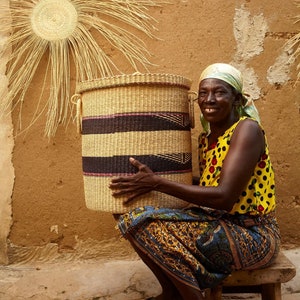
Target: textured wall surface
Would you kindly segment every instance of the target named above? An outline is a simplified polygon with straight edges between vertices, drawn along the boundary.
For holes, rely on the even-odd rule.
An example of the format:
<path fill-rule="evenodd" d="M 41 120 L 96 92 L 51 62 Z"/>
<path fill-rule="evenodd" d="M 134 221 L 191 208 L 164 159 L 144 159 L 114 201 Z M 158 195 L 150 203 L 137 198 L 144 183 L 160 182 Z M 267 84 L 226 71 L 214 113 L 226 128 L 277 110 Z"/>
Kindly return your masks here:
<path fill-rule="evenodd" d="M 0 116 L 0 218 L 1 222 L 0 231 L 0 263 L 7 263 L 7 238 L 9 234 L 12 219 L 11 214 L 11 198 L 14 181 L 14 171 L 12 163 L 12 154 L 14 142 L 13 135 L 13 126 L 11 116 Z M 5 75 L 5 68 L 7 61 L 9 51 L 5 51 L 4 46 L 6 43 L 8 33 L 2 32 L 0 36 L 0 95 L 6 92 L 8 83 L 7 78 Z M 4 13 L 0 10 L 0 20 Z M 7 4 L 8 6 L 8 1 L 3 0 Z"/>
<path fill-rule="evenodd" d="M 173 0 L 171 4 L 166 4 L 158 8 L 149 9 L 151 14 L 158 22 L 156 34 L 160 39 L 153 39 L 140 35 L 152 54 L 150 58 L 154 65 L 148 69 L 152 72 L 179 74 L 193 80 L 192 90 L 196 90 L 198 78 L 202 69 L 212 62 L 230 62 L 244 72 L 246 90 L 256 101 L 268 139 L 277 181 L 278 217 L 285 247 L 300 246 L 300 236 L 298 230 L 300 217 L 299 174 L 300 165 L 299 94 L 299 85 L 295 86 L 296 66 L 287 61 L 290 55 L 284 47 L 285 41 L 300 29 L 293 19 L 299 13 L 292 1 L 280 0 L 274 2 L 253 0 L 224 1 L 220 0 L 203 1 L 197 0 Z M 67 128 L 60 127 L 55 137 L 49 140 L 43 137 L 45 119 L 43 115 L 27 131 L 16 136 L 13 160 L 16 176 L 12 200 L 13 222 L 9 238 L 9 260 L 14 261 L 30 259 L 37 257 L 50 260 L 67 252 L 69 258 L 102 256 L 109 257 L 131 256 L 131 251 L 126 242 L 119 240 L 119 234 L 115 229 L 115 221 L 109 213 L 90 211 L 85 207 L 81 166 L 81 139 L 76 130 L 76 125 L 71 122 Z M 43 84 L 43 72 L 47 58 L 43 57 L 24 102 L 23 123 L 29 124 Z M 124 73 L 134 72 L 114 49 L 107 48 L 112 58 L 121 63 Z M 200 130 L 197 116 L 197 127 L 192 133 L 194 148 Z M 18 119 L 18 113 L 13 112 L 13 121 L 16 126 Z M 99 38 L 98 43 L 104 42 Z M 10 161 L 9 154 L 6 161 Z M 6 216 L 11 214 L 7 211 Z"/>

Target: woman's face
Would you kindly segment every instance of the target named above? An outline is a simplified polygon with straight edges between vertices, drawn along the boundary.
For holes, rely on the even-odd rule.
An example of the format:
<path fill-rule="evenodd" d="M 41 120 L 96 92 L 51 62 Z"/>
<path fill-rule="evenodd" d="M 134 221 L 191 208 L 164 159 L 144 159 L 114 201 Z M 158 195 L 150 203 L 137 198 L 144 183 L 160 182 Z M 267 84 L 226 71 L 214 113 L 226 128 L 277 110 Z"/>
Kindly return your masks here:
<path fill-rule="evenodd" d="M 223 81 L 218 79 L 205 79 L 200 82 L 199 89 L 198 103 L 204 118 L 210 123 L 221 123 L 232 120 L 235 117 L 234 112 L 233 105 L 237 98 L 237 94 L 233 88 L 230 85 Z"/>

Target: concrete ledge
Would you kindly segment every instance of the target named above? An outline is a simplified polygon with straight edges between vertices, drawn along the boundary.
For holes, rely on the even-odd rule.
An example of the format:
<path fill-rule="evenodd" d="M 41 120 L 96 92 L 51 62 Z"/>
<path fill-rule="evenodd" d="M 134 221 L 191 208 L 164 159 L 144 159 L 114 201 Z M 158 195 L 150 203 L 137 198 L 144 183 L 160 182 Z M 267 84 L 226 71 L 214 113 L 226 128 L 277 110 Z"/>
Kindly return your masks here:
<path fill-rule="evenodd" d="M 70 299 L 74 300 L 95 299 L 108 299 L 125 300 L 142 299 L 160 294 L 160 287 L 156 279 L 150 271 L 140 260 L 132 261 L 126 261 L 112 261 L 108 262 L 92 261 L 85 262 L 81 261 L 55 264 L 45 264 L 38 266 L 23 265 L 3 267 L 0 268 L 0 299 L 5 300 L 32 299 L 38 300 L 59 299 Z"/>
<path fill-rule="evenodd" d="M 0 266 L 0 300 L 22 300 L 26 299 L 37 300 L 101 300 L 140 300 L 160 294 L 161 289 L 159 284 L 154 276 L 144 263 L 139 260 L 120 260 L 106 261 L 87 260 L 81 261 L 47 263 L 23 264 L 4 266 Z M 297 266 L 297 274 L 295 278 L 289 282 L 283 285 L 283 300 L 300 299 L 300 254 L 299 256 L 300 249 L 283 251 L 286 255 Z M 239 298 L 235 295 L 235 299 L 255 299 L 255 295 L 247 296 L 243 295 Z"/>

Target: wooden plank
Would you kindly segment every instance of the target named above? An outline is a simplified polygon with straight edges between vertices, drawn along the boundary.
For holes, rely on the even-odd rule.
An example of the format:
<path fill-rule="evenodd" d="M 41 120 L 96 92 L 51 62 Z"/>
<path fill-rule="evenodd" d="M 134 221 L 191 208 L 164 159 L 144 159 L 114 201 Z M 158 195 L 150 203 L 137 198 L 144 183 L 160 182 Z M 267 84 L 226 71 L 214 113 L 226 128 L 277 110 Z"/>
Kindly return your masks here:
<path fill-rule="evenodd" d="M 240 293 L 259 292 L 262 296 L 262 300 L 281 300 L 281 283 L 287 282 L 293 278 L 296 274 L 296 268 L 288 259 L 283 253 L 279 253 L 279 254 L 275 262 L 269 267 L 264 269 L 252 270 L 248 270 L 238 271 L 234 272 L 228 277 L 218 286 L 212 289 L 211 290 L 209 299 L 214 300 L 221 300 L 222 296 L 222 292 L 224 293 L 228 292 L 233 293 Z"/>
<path fill-rule="evenodd" d="M 262 285 L 262 300 L 281 300 L 281 284 L 279 283 L 273 283 L 275 284 L 270 284 Z"/>
<path fill-rule="evenodd" d="M 264 269 L 252 270 L 246 270 L 236 271 L 226 278 L 222 284 L 225 286 L 242 286 L 267 284 L 288 282 L 290 280 L 296 275 L 296 270 L 295 266 L 291 263 L 283 253 L 279 253 L 279 254 L 275 262 L 269 267 Z"/>
<path fill-rule="evenodd" d="M 222 287 L 223 286 L 219 285 L 218 286 L 211 289 L 210 292 L 209 294 L 208 292 L 206 299 L 213 300 L 221 300 L 222 298 Z"/>

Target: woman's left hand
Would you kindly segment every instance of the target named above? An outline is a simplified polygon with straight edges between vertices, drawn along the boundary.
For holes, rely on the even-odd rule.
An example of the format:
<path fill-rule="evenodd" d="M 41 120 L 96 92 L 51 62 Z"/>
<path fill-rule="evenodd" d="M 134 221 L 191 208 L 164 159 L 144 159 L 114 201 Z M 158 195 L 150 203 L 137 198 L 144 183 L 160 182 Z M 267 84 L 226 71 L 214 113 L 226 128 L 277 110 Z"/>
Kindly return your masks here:
<path fill-rule="evenodd" d="M 159 176 L 155 175 L 153 171 L 149 167 L 144 164 L 133 158 L 130 158 L 130 163 L 139 170 L 137 173 L 130 176 L 123 177 L 119 177 L 112 179 L 110 186 L 109 185 L 110 189 L 115 190 L 112 195 L 116 197 L 121 196 L 127 194 L 130 196 L 124 201 L 124 205 L 139 196 L 154 190 L 158 183 Z"/>

